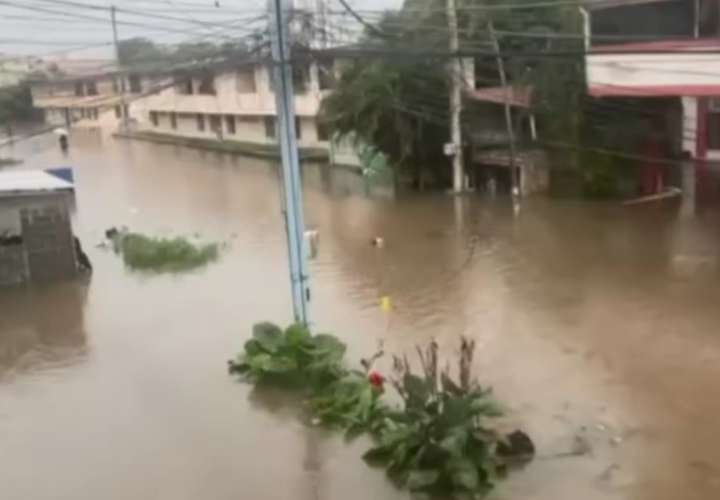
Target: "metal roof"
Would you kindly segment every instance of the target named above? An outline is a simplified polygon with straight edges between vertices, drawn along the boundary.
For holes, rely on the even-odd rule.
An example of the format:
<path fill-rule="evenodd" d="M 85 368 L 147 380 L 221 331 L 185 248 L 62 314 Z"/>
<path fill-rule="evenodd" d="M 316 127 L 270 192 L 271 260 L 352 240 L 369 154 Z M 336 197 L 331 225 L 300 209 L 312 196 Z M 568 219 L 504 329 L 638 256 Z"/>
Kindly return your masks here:
<path fill-rule="evenodd" d="M 55 192 L 73 190 L 72 184 L 43 171 L 16 171 L 0 172 L 0 196 L 8 196 L 16 194 L 38 194 L 46 192 Z"/>

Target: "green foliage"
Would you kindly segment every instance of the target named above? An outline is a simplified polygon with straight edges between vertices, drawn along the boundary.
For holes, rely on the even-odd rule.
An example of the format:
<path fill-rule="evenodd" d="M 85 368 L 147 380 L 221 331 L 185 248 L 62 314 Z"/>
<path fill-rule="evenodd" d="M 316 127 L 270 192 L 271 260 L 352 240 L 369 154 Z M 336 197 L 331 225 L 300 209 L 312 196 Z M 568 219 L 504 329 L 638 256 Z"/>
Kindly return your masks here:
<path fill-rule="evenodd" d="M 321 390 L 309 401 L 312 413 L 324 424 L 346 429 L 346 437 L 351 438 L 363 432 L 375 433 L 380 429 L 388 408 L 380 401 L 383 391 L 369 383 L 367 375 L 361 372 L 354 371 L 347 374 Z"/>
<path fill-rule="evenodd" d="M 365 432 L 375 439 L 375 445 L 363 455 L 368 464 L 384 466 L 390 479 L 413 491 L 447 495 L 461 494 L 484 495 L 507 470 L 508 461 L 518 457 L 513 442 L 521 444 L 526 459 L 534 452 L 532 442 L 522 432 L 516 432 L 507 439 L 491 427 L 492 419 L 503 414 L 488 391 L 480 387 L 470 376 L 474 343 L 464 339 L 461 344 L 457 383 L 450 377 L 449 368 L 440 373 L 437 344 L 433 341 L 424 352 L 418 349 L 422 375 L 413 374 L 407 360 L 395 357 L 392 384 L 403 402 L 399 409 L 384 404 L 384 377 L 371 369 L 375 360 L 382 356 L 382 350 L 361 363 L 366 371 L 347 370 L 342 363 L 346 346 L 331 335 L 312 335 L 304 326 L 292 325 L 284 331 L 272 323 L 259 323 L 253 329 L 253 338 L 246 342 L 243 353 L 230 364 L 230 372 L 256 383 L 269 382 L 306 390 L 309 397 L 308 408 L 315 422 L 344 430 L 348 439 Z"/>
<path fill-rule="evenodd" d="M 118 234 L 113 240 L 116 251 L 122 254 L 125 263 L 130 269 L 163 272 L 173 272 L 191 270 L 205 265 L 217 259 L 219 255 L 219 249 L 217 244 L 210 244 L 196 245 L 184 238 L 153 238 L 138 233 L 124 232 Z"/>
<path fill-rule="evenodd" d="M 396 359 L 395 365 L 398 376 L 394 384 L 404 403 L 400 411 L 388 413 L 375 446 L 363 456 L 369 464 L 385 466 L 389 478 L 411 490 L 433 494 L 462 493 L 481 495 L 491 490 L 496 480 L 505 470 L 505 461 L 497 452 L 502 436 L 488 425 L 490 419 L 503 414 L 487 390 L 483 390 L 468 378 L 474 345 L 462 341 L 460 365 L 460 383 L 454 383 L 447 370 L 438 375 L 437 345 L 432 343 L 425 354 L 419 351 L 424 375 L 419 376 L 412 373 L 407 362 Z"/>
<path fill-rule="evenodd" d="M 157 67 L 157 63 L 172 64 L 189 63 L 217 56 L 235 55 L 248 52 L 247 46 L 239 42 L 229 42 L 219 45 L 209 42 L 187 42 L 172 46 L 159 45 L 149 39 L 142 37 L 137 37 L 119 41 L 119 60 L 122 65 L 141 68 L 145 66 L 150 68 Z"/>
<path fill-rule="evenodd" d="M 33 109 L 30 87 L 27 82 L 23 82 L 17 85 L 0 88 L 0 127 L 6 128 L 11 127 L 14 123 L 37 119 L 37 111 Z"/>
<path fill-rule="evenodd" d="M 326 334 L 312 335 L 307 328 L 301 325 L 292 325 L 284 331 L 276 325 L 269 323 L 259 323 L 253 327 L 253 338 L 246 342 L 243 354 L 230 364 L 230 371 L 255 382 L 268 381 L 294 385 L 306 386 L 315 389 L 323 387 L 330 382 L 337 380 L 344 374 L 341 365 L 346 346 L 333 336 Z"/>

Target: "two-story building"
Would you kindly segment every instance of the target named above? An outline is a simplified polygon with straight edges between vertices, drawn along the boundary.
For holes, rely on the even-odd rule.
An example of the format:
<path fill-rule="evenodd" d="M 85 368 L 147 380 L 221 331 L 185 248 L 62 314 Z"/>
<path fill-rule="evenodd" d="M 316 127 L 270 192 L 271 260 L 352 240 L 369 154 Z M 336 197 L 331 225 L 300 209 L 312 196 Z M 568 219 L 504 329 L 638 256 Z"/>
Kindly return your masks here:
<path fill-rule="evenodd" d="M 676 158 L 685 155 L 697 160 L 699 168 L 707 168 L 709 160 L 720 160 L 720 58 L 717 51 L 720 46 L 720 9 L 718 0 L 609 0 L 590 4 L 582 10 L 585 21 L 586 49 L 586 76 L 590 95 L 600 98 L 600 102 L 619 109 L 630 104 L 646 113 L 648 138 L 647 145 L 639 153 L 647 157 Z"/>
<path fill-rule="evenodd" d="M 134 103 L 131 114 L 136 121 L 134 132 L 182 138 L 234 142 L 247 145 L 264 146 L 274 145 L 277 140 L 277 124 L 275 99 L 271 74 L 267 60 L 259 59 L 237 63 L 225 62 L 205 67 L 176 71 L 166 77 L 167 83 L 156 92 L 151 93 Z M 328 150 L 330 139 L 327 130 L 319 120 L 318 115 L 324 93 L 331 88 L 334 78 L 334 65 L 309 62 L 304 65 L 295 65 L 293 72 L 297 136 L 301 147 Z"/>

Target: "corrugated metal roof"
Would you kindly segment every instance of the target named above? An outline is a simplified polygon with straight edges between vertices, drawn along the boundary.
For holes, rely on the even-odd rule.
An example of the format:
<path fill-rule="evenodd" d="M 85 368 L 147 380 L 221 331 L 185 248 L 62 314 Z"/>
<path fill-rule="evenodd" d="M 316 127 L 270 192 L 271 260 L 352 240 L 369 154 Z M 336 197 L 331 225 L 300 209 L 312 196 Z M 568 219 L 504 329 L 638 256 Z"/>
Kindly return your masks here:
<path fill-rule="evenodd" d="M 591 0 L 586 2 L 583 6 L 592 10 L 598 10 L 619 7 L 638 5 L 654 3 L 658 3 L 674 1 L 681 1 L 679 0 Z"/>
<path fill-rule="evenodd" d="M 0 172 L 0 196 L 6 196 L 14 194 L 50 192 L 72 190 L 74 185 L 56 177 L 43 171 L 9 171 L 7 172 Z"/>

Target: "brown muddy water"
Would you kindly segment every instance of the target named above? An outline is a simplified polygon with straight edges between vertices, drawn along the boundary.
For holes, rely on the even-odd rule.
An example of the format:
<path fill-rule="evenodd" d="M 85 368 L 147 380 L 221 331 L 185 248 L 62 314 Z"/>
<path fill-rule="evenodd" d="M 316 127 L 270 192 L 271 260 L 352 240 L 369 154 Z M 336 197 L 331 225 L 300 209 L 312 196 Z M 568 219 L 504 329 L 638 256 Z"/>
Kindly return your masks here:
<path fill-rule="evenodd" d="M 365 467 L 360 457 L 365 443 L 346 445 L 339 438 L 303 426 L 283 399 L 258 394 L 227 376 L 225 362 L 240 349 L 255 320 L 290 321 L 290 305 L 285 246 L 276 173 L 267 162 L 172 147 L 87 136 L 73 138 L 69 157 L 62 158 L 51 136 L 16 145 L 12 155 L 25 158 L 25 169 L 64 164 L 76 165 L 77 197 L 74 223 L 96 269 L 91 280 L 0 292 L 0 496 L 3 500 L 402 499 L 410 497 L 387 483 L 382 472 Z M 370 353 L 381 338 L 389 351 L 411 351 L 414 344 L 435 337 L 448 352 L 462 333 L 478 340 L 477 371 L 511 409 L 512 423 L 526 428 L 538 442 L 540 458 L 499 487 L 493 499 L 611 500 L 708 500 L 720 497 L 720 331 L 719 217 L 713 211 L 694 216 L 662 209 L 544 200 L 528 201 L 516 217 L 506 201 L 429 195 L 392 198 L 369 195 L 361 179 L 344 172 L 308 165 L 305 170 L 307 222 L 321 230 L 320 256 L 312 263 L 313 315 L 316 328 L 335 332 L 349 344 L 351 359 Z M 193 235 L 229 243 L 219 262 L 191 274 L 152 276 L 128 272 L 115 255 L 95 246 L 108 226 L 123 224 L 152 233 Z M 396 308 L 388 319 L 379 309 L 378 297 L 391 296 Z M 381 251 L 368 244 L 375 235 L 387 243 Z M 588 452 L 578 456 L 563 456 L 572 450 Z"/>

